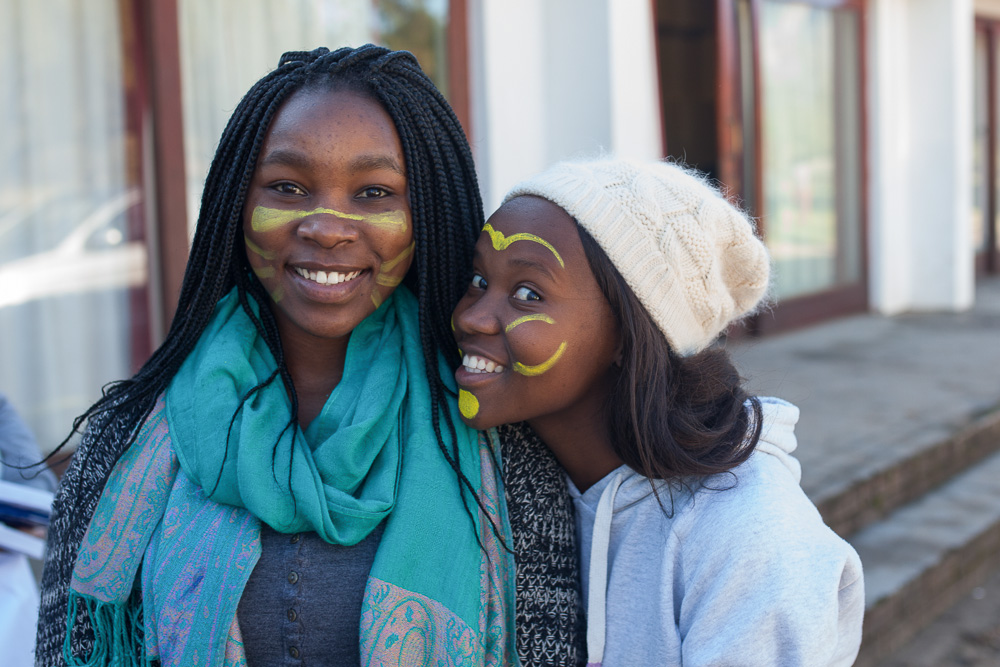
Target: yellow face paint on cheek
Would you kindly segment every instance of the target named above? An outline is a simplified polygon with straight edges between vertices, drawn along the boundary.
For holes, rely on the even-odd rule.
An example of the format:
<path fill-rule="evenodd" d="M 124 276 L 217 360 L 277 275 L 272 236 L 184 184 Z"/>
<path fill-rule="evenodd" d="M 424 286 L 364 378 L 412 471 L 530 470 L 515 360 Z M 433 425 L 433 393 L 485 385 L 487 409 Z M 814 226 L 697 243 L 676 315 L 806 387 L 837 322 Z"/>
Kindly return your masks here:
<path fill-rule="evenodd" d="M 540 375 L 550 369 L 559 359 L 565 351 L 567 345 L 566 341 L 563 341 L 556 352 L 547 360 L 537 365 L 531 366 L 525 365 L 519 362 L 514 363 L 512 369 L 519 374 L 530 377 Z"/>
<path fill-rule="evenodd" d="M 317 208 L 309 211 L 276 209 L 259 206 L 254 209 L 251 219 L 251 227 L 256 232 L 262 233 L 269 232 L 295 221 L 314 214 L 328 214 L 342 219 L 360 221 L 377 227 L 389 229 L 404 234 L 408 229 L 405 211 L 399 210 L 367 215 L 351 214 L 324 208 Z"/>
<path fill-rule="evenodd" d="M 267 279 L 275 277 L 275 271 L 274 267 L 268 266 L 266 267 L 254 268 L 253 270 L 256 275 L 261 279 Z"/>
<path fill-rule="evenodd" d="M 245 235 L 244 234 L 245 244 L 247 249 L 265 260 L 272 261 L 276 258 L 276 253 L 272 251 L 266 251 L 261 248 Z"/>
<path fill-rule="evenodd" d="M 494 229 L 489 222 L 483 227 L 483 231 L 489 235 L 493 246 L 495 250 L 500 251 L 506 250 L 513 243 L 519 241 L 531 241 L 539 244 L 550 250 L 559 263 L 561 267 L 565 268 L 564 261 L 554 247 L 549 243 L 537 235 L 526 233 L 518 233 L 507 237 L 501 232 Z"/>
<path fill-rule="evenodd" d="M 479 408 L 479 403 L 477 398 L 472 393 L 460 388 L 458 402 L 461 415 L 467 419 L 473 418 L 478 414 Z"/>
<path fill-rule="evenodd" d="M 379 273 L 375 276 L 375 281 L 377 285 L 388 287 L 396 287 L 402 282 L 403 276 L 391 276 L 387 274 L 394 269 L 412 253 L 415 247 L 415 241 L 409 244 L 399 255 L 391 260 L 382 264 Z M 372 300 L 377 309 L 383 301 L 383 297 L 380 290 L 377 289 L 372 292 Z"/>
<path fill-rule="evenodd" d="M 517 326 L 526 322 L 533 321 L 541 321 L 550 324 L 555 324 L 555 321 L 550 317 L 548 315 L 539 313 L 540 314 L 531 314 L 520 317 L 508 324 L 505 328 L 505 332 L 509 333 L 513 329 Z"/>

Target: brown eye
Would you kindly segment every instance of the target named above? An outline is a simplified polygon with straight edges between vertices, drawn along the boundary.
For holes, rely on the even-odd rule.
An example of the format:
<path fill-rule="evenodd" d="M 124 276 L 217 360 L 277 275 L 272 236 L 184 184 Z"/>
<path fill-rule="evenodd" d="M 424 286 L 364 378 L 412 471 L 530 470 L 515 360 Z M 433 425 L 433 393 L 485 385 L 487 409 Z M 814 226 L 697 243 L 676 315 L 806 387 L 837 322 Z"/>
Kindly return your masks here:
<path fill-rule="evenodd" d="M 381 198 L 389 195 L 388 191 L 381 187 L 375 186 L 371 186 L 362 190 L 359 196 L 362 198 Z"/>
<path fill-rule="evenodd" d="M 475 274 L 472 279 L 471 283 L 474 288 L 486 290 L 487 286 L 487 281 L 480 274 Z"/>

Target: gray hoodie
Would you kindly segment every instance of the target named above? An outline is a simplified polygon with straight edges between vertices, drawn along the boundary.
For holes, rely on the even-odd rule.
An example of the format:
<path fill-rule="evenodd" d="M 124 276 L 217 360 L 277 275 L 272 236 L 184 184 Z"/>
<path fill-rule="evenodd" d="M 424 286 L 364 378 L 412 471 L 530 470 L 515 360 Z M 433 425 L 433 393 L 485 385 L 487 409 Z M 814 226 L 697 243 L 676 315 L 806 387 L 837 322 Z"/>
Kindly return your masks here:
<path fill-rule="evenodd" d="M 581 494 L 571 482 L 581 553 L 584 600 L 588 610 L 588 663 L 616 667 L 640 665 L 729 666 L 851 665 L 860 647 L 864 596 L 861 562 L 853 548 L 825 525 L 815 507 L 799 487 L 800 465 L 793 455 L 799 408 L 778 398 L 761 398 L 764 418 L 760 443 L 747 461 L 728 474 L 711 477 L 693 492 L 658 486 L 663 508 L 655 499 L 648 480 L 624 465 Z"/>

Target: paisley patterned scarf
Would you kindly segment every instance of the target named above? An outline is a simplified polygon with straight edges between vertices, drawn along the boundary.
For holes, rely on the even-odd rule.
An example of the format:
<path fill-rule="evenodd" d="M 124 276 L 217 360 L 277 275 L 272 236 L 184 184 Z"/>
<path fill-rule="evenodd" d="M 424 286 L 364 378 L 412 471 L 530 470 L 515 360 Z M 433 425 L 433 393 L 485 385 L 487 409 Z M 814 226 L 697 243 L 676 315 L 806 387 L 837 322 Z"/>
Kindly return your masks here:
<path fill-rule="evenodd" d="M 453 404 L 439 426 L 447 434 L 449 418 L 457 434 L 461 466 L 487 511 L 465 494 L 476 521 L 469 521 L 455 474 L 439 448 L 431 422 L 430 394 L 420 346 L 416 300 L 402 287 L 351 334 L 343 378 L 317 418 L 302 432 L 285 431 L 292 405 L 280 381 L 272 382 L 241 404 L 242 397 L 274 372 L 275 361 L 233 292 L 220 301 L 208 327 L 108 481 L 79 551 L 71 585 L 68 625 L 86 610 L 95 630 L 95 648 L 85 660 L 66 655 L 69 665 L 144 665 L 155 659 L 166 665 L 245 665 L 236 608 L 247 580 L 260 555 L 260 521 L 286 533 L 313 530 L 329 543 L 353 545 L 382 522 L 386 524 L 367 584 L 360 623 L 361 650 L 364 664 L 500 665 L 514 663 L 513 559 L 492 533 L 491 518 L 509 545 L 509 529 L 492 448 L 460 422 Z M 443 361 L 438 370 L 448 380 L 452 376 Z"/>

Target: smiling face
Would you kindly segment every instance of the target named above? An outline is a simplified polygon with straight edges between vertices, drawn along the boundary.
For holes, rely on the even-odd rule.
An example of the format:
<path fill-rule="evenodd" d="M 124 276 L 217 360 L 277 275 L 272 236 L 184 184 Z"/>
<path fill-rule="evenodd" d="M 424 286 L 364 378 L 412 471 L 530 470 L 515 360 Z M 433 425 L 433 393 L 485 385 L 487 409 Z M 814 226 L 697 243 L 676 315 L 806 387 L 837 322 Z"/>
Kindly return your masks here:
<path fill-rule="evenodd" d="M 300 91 L 287 100 L 273 119 L 260 153 L 243 212 L 243 228 L 249 264 L 272 299 L 271 306 L 285 346 L 292 340 L 318 341 L 344 338 L 394 291 L 412 262 L 413 234 L 403 150 L 392 120 L 377 103 L 352 91 Z"/>
<path fill-rule="evenodd" d="M 574 220 L 557 205 L 537 197 L 518 197 L 503 205 L 489 220 L 475 247 L 474 278 L 454 312 L 455 338 L 463 354 L 463 365 L 456 371 L 462 416 L 469 425 L 481 429 L 525 420 L 538 430 L 546 423 L 596 419 L 601 413 L 616 372 L 614 366 L 619 353 L 619 337 L 614 316 L 591 271 Z"/>

